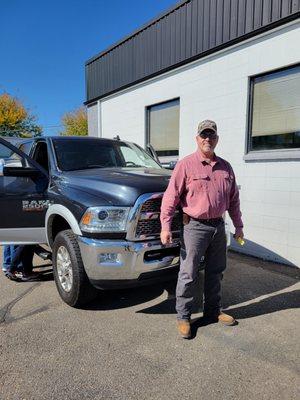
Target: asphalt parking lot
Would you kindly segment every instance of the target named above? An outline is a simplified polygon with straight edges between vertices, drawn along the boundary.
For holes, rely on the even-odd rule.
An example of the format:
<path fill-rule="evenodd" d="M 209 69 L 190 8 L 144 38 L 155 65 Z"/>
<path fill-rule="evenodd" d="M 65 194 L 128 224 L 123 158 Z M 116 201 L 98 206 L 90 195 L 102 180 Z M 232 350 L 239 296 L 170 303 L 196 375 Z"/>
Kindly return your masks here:
<path fill-rule="evenodd" d="M 134 399 L 202 399 L 206 400 L 247 399 L 286 399 L 299 399 L 300 377 L 299 352 L 299 272 L 290 268 L 270 264 L 235 254 L 229 253 L 229 264 L 224 280 L 224 306 L 238 319 L 239 324 L 233 327 L 225 327 L 218 324 L 204 325 L 200 313 L 194 315 L 193 340 L 179 339 L 176 329 L 173 290 L 172 285 L 157 285 L 151 287 L 101 293 L 97 299 L 83 310 L 73 309 L 64 304 L 59 298 L 51 275 L 51 265 L 43 265 L 45 280 L 38 282 L 17 283 L 9 281 L 1 273 L 0 282 L 0 400 L 79 399 L 129 400 Z M 36 265 L 43 264 L 36 260 Z"/>

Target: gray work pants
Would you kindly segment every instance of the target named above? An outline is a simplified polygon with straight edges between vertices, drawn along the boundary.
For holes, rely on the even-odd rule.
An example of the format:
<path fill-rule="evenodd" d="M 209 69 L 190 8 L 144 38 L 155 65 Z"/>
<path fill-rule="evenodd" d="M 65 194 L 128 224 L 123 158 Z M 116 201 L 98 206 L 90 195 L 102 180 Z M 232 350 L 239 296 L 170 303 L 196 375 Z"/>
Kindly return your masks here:
<path fill-rule="evenodd" d="M 226 239 L 224 221 L 210 224 L 201 222 L 191 218 L 189 223 L 183 227 L 183 235 L 181 247 L 180 262 L 180 268 L 176 290 L 176 310 L 178 319 L 189 319 L 191 315 L 193 306 L 197 295 L 197 289 L 199 292 L 199 281 L 198 276 L 200 263 L 203 256 L 205 257 L 204 294 L 204 314 L 212 316 L 218 314 L 221 308 L 221 282 L 226 265 Z"/>

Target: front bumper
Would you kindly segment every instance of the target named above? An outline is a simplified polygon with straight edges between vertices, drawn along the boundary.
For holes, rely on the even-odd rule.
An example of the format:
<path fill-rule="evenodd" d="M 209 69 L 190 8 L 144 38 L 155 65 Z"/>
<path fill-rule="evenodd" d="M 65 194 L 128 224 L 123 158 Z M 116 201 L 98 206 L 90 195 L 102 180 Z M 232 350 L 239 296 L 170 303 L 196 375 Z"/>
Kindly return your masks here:
<path fill-rule="evenodd" d="M 131 286 L 143 281 L 148 282 L 167 278 L 170 272 L 170 277 L 178 272 L 179 260 L 179 251 L 180 247 L 179 240 L 175 239 L 173 243 L 164 247 L 159 240 L 144 242 L 116 241 L 110 240 L 97 240 L 78 236 L 78 241 L 84 266 L 88 277 L 93 285 L 100 287 L 112 287 Z"/>

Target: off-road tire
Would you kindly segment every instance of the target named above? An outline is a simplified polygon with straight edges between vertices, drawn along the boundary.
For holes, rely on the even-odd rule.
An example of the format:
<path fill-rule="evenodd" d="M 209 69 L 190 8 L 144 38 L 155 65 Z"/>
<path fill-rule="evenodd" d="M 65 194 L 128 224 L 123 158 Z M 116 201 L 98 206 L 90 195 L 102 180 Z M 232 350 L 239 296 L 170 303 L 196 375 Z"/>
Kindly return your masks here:
<path fill-rule="evenodd" d="M 58 233 L 55 239 L 53 247 L 53 273 L 57 289 L 63 301 L 69 305 L 77 308 L 82 306 L 94 299 L 99 291 L 93 286 L 91 284 L 86 274 L 82 260 L 79 246 L 75 234 L 70 230 L 65 230 Z M 60 246 L 64 246 L 67 250 L 70 257 L 73 275 L 73 282 L 70 292 L 65 291 L 60 282 L 57 269 L 57 252 Z"/>

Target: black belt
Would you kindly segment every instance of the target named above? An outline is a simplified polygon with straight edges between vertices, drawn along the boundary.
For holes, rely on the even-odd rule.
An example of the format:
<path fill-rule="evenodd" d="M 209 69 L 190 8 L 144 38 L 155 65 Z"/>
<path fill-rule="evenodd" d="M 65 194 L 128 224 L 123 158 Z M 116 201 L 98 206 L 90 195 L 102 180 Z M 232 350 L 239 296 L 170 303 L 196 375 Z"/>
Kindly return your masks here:
<path fill-rule="evenodd" d="M 217 218 L 205 219 L 199 219 L 191 217 L 191 219 L 199 222 L 204 224 L 211 225 L 215 225 L 219 223 L 224 221 L 222 217 Z"/>

